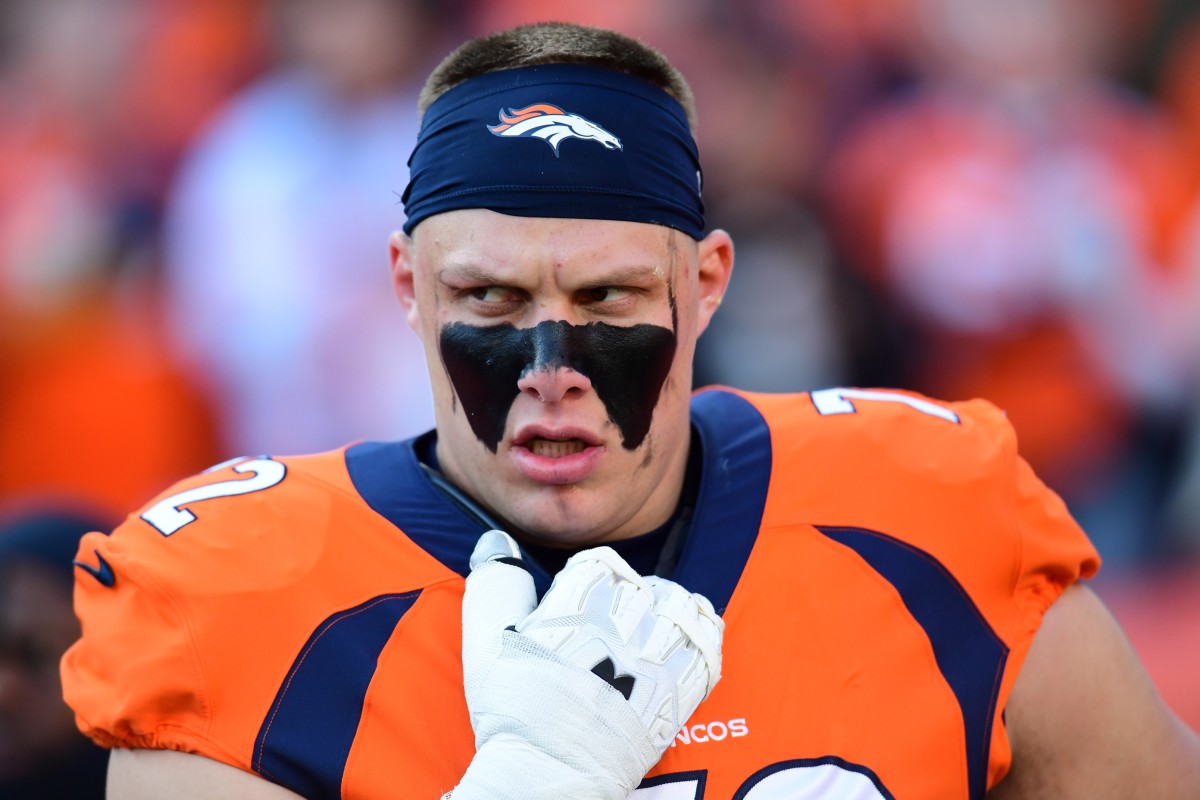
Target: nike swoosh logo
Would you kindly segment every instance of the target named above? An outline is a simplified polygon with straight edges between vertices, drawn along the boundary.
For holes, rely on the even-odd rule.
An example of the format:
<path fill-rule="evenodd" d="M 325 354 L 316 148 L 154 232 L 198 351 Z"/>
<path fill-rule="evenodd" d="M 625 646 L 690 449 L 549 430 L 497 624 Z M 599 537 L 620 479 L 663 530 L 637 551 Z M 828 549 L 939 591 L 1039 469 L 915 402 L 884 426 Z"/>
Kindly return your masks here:
<path fill-rule="evenodd" d="M 115 584 L 115 575 L 111 567 L 98 550 L 93 550 L 96 556 L 99 564 L 98 568 L 84 562 L 77 560 L 73 562 L 75 566 L 79 567 L 92 576 L 101 584 L 106 587 L 113 587 Z"/>

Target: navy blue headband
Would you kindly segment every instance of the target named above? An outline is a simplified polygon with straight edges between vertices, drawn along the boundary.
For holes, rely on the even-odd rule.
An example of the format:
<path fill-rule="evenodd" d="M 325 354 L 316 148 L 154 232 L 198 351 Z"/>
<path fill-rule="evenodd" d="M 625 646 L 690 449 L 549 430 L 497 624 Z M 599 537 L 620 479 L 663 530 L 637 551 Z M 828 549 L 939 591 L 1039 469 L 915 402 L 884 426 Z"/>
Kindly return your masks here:
<path fill-rule="evenodd" d="M 405 233 L 429 216 L 456 209 L 483 208 L 515 216 L 623 220 L 665 225 L 699 240 L 705 234 L 698 153 L 682 106 L 666 92 L 640 79 L 605 68 L 572 64 L 552 64 L 494 72 L 472 78 L 443 94 L 427 110 L 410 163 L 410 181 L 403 196 L 407 216 Z"/>

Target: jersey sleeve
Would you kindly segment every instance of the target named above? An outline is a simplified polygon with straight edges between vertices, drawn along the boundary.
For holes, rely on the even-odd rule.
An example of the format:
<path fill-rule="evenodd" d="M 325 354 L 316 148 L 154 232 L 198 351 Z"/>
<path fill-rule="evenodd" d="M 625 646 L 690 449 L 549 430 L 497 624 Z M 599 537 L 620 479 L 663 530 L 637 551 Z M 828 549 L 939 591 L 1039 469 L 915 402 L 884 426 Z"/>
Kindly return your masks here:
<path fill-rule="evenodd" d="M 213 746 L 207 739 L 209 718 L 203 676 L 187 616 L 168 591 L 157 582 L 142 550 L 147 543 L 146 523 L 133 516 L 110 536 L 92 532 L 81 539 L 77 562 L 88 566 L 76 568 L 75 607 L 82 626 L 82 637 L 66 652 L 61 666 L 65 699 L 75 712 L 79 728 L 102 747 L 170 749 L 209 754 Z"/>
<path fill-rule="evenodd" d="M 1001 688 L 991 744 L 989 786 L 994 786 L 1006 775 L 1011 764 L 1011 751 L 1003 711 L 1046 612 L 1071 583 L 1093 577 L 1100 567 L 1101 559 L 1088 537 L 1073 518 L 1062 499 L 1041 481 L 1024 459 L 1014 454 L 1010 476 L 1012 495 L 1008 517 L 1019 552 L 1010 591 L 1011 613 L 1006 609 L 996 609 L 988 617 L 1010 649 Z M 1004 437 L 1012 440 L 1014 451 L 1016 436 L 1005 419 L 1002 428 Z"/>
<path fill-rule="evenodd" d="M 946 437 L 944 475 L 940 485 L 952 490 L 959 489 L 970 506 L 959 511 L 974 535 L 966 538 L 974 550 L 955 560 L 955 571 L 971 591 L 978 593 L 1000 635 L 1019 652 L 1019 662 L 1046 609 L 1072 582 L 1093 578 L 1100 566 L 1100 556 L 1059 495 L 1043 483 L 1020 453 L 1018 436 L 1004 412 L 988 401 L 976 400 L 946 405 L 958 417 L 961 430 Z M 939 550 L 949 545 L 939 541 L 931 545 Z"/>
<path fill-rule="evenodd" d="M 977 600 L 989 620 L 1014 653 L 1009 667 L 1018 667 L 1045 611 L 1072 582 L 1093 578 L 1100 566 L 1100 556 L 1059 495 L 1041 481 L 1020 453 L 1018 435 L 1002 410 L 982 399 L 946 405 L 957 415 L 962 432 L 946 450 L 946 467 L 942 485 L 953 490 L 962 476 L 969 476 L 961 490 L 969 506 L 958 511 L 973 534 L 964 538 L 971 548 L 965 552 L 953 551 L 947 542 L 930 543 L 937 552 L 945 551 L 953 571 Z"/>
<path fill-rule="evenodd" d="M 870 529 L 893 534 L 935 558 L 985 606 L 994 606 L 998 619 L 1015 608 L 1038 615 L 1074 580 L 1091 577 L 1099 567 L 1099 556 L 1058 495 L 1040 481 L 1019 452 L 1018 436 L 1004 412 L 988 401 L 940 402 L 915 393 L 890 390 L 833 389 L 810 393 L 810 404 L 797 404 L 796 416 L 804 421 L 786 441 L 778 436 L 772 442 L 781 458 L 795 461 L 795 471 L 818 488 L 800 493 L 809 507 L 817 506 L 832 519 L 851 519 Z"/>
<path fill-rule="evenodd" d="M 1017 433 L 1002 410 L 984 399 L 944 403 L 910 392 L 863 390 L 828 390 L 810 395 L 817 419 L 810 429 L 821 431 L 801 453 L 815 452 L 845 484 L 838 492 L 829 492 L 839 515 L 852 515 L 870 529 L 895 534 L 939 562 L 956 578 L 1006 644 L 1022 655 L 1045 610 L 1071 582 L 1092 577 L 1101 565 L 1097 552 L 1060 497 L 1037 477 L 1020 453 Z"/>
<path fill-rule="evenodd" d="M 324 545 L 320 527 L 305 528 L 299 521 L 328 515 L 329 491 L 278 459 L 236 459 L 176 483 L 128 518 L 109 535 L 90 533 L 81 540 L 76 562 L 75 609 L 81 623 L 81 638 L 65 653 L 61 667 L 65 701 L 75 711 L 78 727 L 99 745 L 112 748 L 167 749 L 199 754 L 249 771 L 255 731 L 295 652 L 308 634 L 311 617 L 304 615 L 305 580 Z M 295 617 L 281 622 L 284 609 L 296 608 Z"/>
<path fill-rule="evenodd" d="M 361 581 L 321 582 L 321 569 L 331 557 L 332 518 L 358 530 L 366 524 L 324 477 L 316 477 L 313 461 L 319 459 L 326 473 L 336 474 L 341 462 L 336 453 L 304 460 L 240 459 L 180 482 L 130 517 L 109 536 L 90 534 L 80 541 L 74 603 L 83 634 L 63 657 L 64 696 L 83 732 L 102 746 L 176 750 L 200 754 L 243 769 L 251 769 L 255 738 L 292 663 L 331 606 L 352 605 L 362 592 L 373 589 L 365 575 Z"/>
<path fill-rule="evenodd" d="M 74 603 L 83 634 L 62 659 L 63 694 L 82 731 L 102 746 L 187 751 L 263 775 L 263 741 L 279 734 L 275 712 L 280 698 L 295 688 L 290 681 L 317 645 L 341 640 L 325 635 L 345 619 L 373 620 L 382 642 L 388 642 L 396 622 L 389 616 L 358 615 L 367 604 L 388 600 L 387 609 L 408 609 L 394 598 L 418 596 L 430 583 L 462 581 L 365 504 L 353 490 L 342 450 L 313 456 L 241 459 L 178 483 L 128 519 L 109 536 L 90 533 L 80 541 Z M 328 676 L 317 683 L 331 696 L 337 692 Z M 370 666 L 346 680 L 374 675 Z"/>
<path fill-rule="evenodd" d="M 239 459 L 179 482 L 123 522 L 109 537 L 95 532 L 82 538 L 77 559 L 75 605 L 83 633 L 62 660 L 64 698 L 75 711 L 79 728 L 102 747 L 180 750 L 250 770 L 255 734 L 292 660 L 311 632 L 325 598 L 309 589 L 315 568 L 326 549 L 328 526 L 305 524 L 337 515 L 337 494 L 279 459 Z"/>
<path fill-rule="evenodd" d="M 987 401 L 941 402 L 910 392 L 864 389 L 831 389 L 810 393 L 808 403 L 782 397 L 751 397 L 769 419 L 784 422 L 772 439 L 774 454 L 788 474 L 804 476 L 797 485 L 772 487 L 787 515 L 820 524 L 848 526 L 888 537 L 942 568 L 1005 649 L 1003 672 L 995 692 L 988 783 L 993 786 L 1007 771 L 1011 755 L 1003 718 L 1004 707 L 1046 610 L 1072 582 L 1094 576 L 1100 565 L 1099 555 L 1060 497 L 1037 477 L 1019 452 L 1017 434 L 1003 411 Z"/>

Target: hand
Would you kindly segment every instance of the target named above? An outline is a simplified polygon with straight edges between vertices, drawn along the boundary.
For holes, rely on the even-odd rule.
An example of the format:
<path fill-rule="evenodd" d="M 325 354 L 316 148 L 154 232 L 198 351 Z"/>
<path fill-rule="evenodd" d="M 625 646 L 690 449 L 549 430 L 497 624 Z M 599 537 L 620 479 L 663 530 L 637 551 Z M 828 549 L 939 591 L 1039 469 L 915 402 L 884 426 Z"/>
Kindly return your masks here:
<path fill-rule="evenodd" d="M 521 562 L 517 544 L 504 532 L 492 531 L 482 536 L 473 554 L 463 608 L 463 656 L 466 697 L 476 738 L 477 754 L 453 795 L 454 800 L 569 798 L 625 800 L 720 678 L 722 622 L 706 599 L 664 579 L 639 577 L 611 548 L 599 547 L 572 556 L 538 606 L 531 578 Z"/>

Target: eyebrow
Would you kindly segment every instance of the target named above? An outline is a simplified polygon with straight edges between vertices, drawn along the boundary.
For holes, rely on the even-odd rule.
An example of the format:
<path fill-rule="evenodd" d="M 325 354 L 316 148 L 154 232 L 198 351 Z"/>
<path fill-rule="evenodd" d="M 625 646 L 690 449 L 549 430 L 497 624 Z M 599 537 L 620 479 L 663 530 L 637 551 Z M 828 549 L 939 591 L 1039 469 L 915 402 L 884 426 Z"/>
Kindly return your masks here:
<path fill-rule="evenodd" d="M 652 279 L 667 282 L 667 270 L 661 266 L 643 265 L 634 265 L 625 267 L 617 267 L 583 284 L 584 288 L 593 288 L 643 282 Z"/>
<path fill-rule="evenodd" d="M 438 281 L 443 283 L 452 282 L 466 282 L 492 284 L 505 282 L 496 273 L 476 264 L 454 264 L 441 267 L 435 273 Z"/>
<path fill-rule="evenodd" d="M 592 278 L 581 284 L 581 288 L 593 288 L 643 282 L 656 279 L 665 283 L 669 280 L 668 271 L 664 266 L 642 264 L 614 268 Z M 501 273 L 476 264 L 451 264 L 442 267 L 435 272 L 438 282 L 447 283 L 466 282 L 484 284 L 505 284 L 510 281 Z"/>

